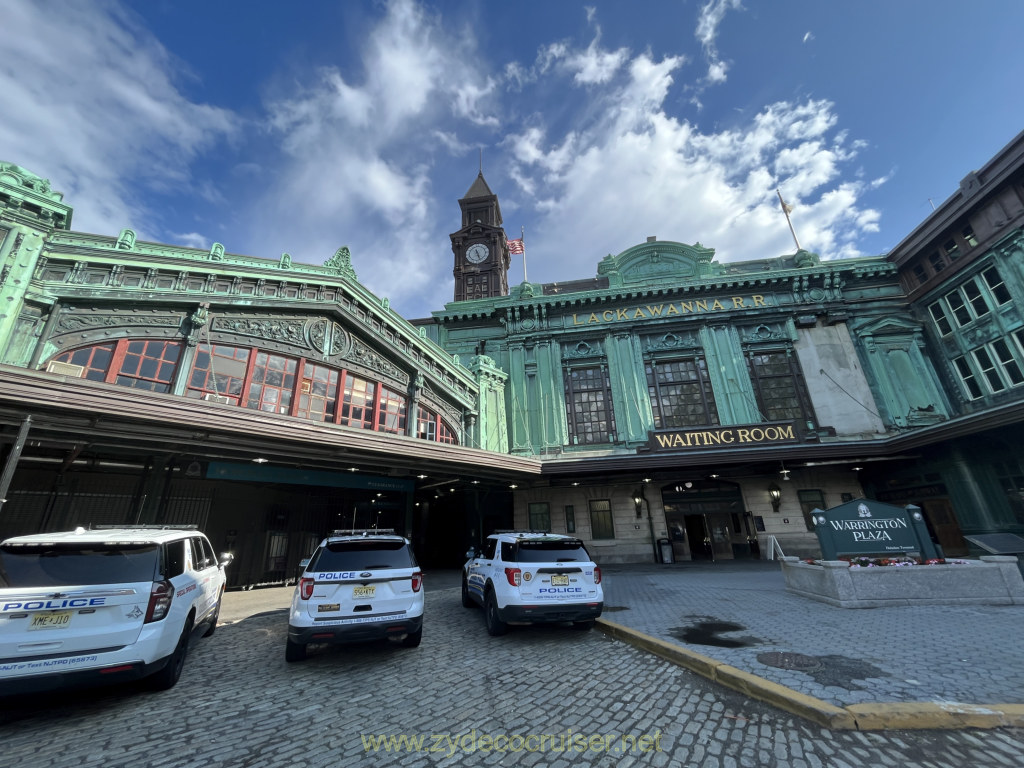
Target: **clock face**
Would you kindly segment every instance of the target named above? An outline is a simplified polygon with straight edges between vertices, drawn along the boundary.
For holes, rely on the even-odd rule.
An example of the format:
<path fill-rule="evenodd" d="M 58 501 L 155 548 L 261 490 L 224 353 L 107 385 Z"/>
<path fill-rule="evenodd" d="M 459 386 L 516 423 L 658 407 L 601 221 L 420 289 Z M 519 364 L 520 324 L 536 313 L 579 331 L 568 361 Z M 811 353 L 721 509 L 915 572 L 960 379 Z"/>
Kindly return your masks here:
<path fill-rule="evenodd" d="M 489 255 L 489 250 L 487 246 L 483 244 L 478 243 L 469 247 L 466 252 L 466 257 L 469 262 L 476 264 L 483 262 Z"/>

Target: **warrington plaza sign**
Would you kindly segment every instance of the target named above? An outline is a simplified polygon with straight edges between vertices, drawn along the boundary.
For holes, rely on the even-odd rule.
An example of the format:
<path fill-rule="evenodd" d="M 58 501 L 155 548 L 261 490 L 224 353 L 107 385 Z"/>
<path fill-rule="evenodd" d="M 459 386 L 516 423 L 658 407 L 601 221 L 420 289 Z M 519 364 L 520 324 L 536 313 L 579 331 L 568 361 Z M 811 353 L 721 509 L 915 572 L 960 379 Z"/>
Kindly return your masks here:
<path fill-rule="evenodd" d="M 649 433 L 648 448 L 652 451 L 660 451 L 717 447 L 745 447 L 753 445 L 800 442 L 795 430 L 795 422 L 783 422 L 781 423 L 721 426 L 708 429 L 678 429 L 653 431 Z"/>
<path fill-rule="evenodd" d="M 843 555 L 863 556 L 902 555 L 913 552 L 926 559 L 937 558 L 938 554 L 932 541 L 920 508 L 914 505 L 900 507 L 869 499 L 857 499 L 827 510 L 814 509 L 811 514 L 815 532 L 821 545 L 823 560 L 834 560 Z"/>

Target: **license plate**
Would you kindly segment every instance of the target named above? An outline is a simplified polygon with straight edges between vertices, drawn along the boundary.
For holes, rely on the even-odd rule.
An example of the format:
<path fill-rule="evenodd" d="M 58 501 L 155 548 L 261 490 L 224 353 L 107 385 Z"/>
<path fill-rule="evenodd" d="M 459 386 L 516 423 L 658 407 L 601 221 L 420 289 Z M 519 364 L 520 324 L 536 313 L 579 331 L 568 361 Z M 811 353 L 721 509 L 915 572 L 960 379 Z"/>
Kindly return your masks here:
<path fill-rule="evenodd" d="M 340 604 L 321 604 L 317 607 L 319 612 L 338 612 L 340 609 Z"/>
<path fill-rule="evenodd" d="M 374 584 L 369 586 L 357 586 L 353 588 L 353 598 L 371 598 L 375 596 L 375 588 Z"/>
<path fill-rule="evenodd" d="M 569 586 L 569 576 L 566 574 L 553 574 L 551 577 L 551 582 L 550 582 L 552 586 Z"/>
<path fill-rule="evenodd" d="M 72 615 L 72 611 L 65 611 L 61 612 L 57 612 L 37 613 L 33 614 L 28 630 L 57 629 L 63 629 L 69 627 Z"/>

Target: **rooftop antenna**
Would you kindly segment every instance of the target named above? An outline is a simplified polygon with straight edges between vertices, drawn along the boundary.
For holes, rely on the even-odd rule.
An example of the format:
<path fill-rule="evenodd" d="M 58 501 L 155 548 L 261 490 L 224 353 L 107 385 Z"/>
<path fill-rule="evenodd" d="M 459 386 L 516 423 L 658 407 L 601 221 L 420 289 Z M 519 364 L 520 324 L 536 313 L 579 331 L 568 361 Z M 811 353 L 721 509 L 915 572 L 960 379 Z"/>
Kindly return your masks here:
<path fill-rule="evenodd" d="M 479 173 L 482 177 L 482 147 L 480 147 L 479 150 Z"/>

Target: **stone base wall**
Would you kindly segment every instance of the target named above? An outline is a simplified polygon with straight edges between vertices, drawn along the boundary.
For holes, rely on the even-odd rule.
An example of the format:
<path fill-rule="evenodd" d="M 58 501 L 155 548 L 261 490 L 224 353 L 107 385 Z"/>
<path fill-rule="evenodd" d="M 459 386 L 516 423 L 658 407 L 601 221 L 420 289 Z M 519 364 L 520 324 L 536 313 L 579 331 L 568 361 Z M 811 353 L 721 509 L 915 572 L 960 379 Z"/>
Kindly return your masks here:
<path fill-rule="evenodd" d="M 782 557 L 782 565 L 787 591 L 843 608 L 871 608 L 895 605 L 934 604 L 1024 604 L 1024 582 L 1015 557 L 987 556 L 961 564 L 896 567 L 852 568 L 844 561 L 825 561 L 820 565 L 804 564 L 797 557 Z"/>

